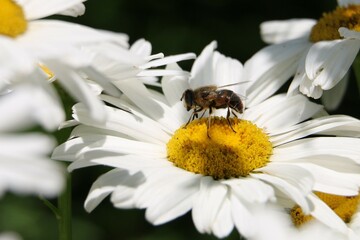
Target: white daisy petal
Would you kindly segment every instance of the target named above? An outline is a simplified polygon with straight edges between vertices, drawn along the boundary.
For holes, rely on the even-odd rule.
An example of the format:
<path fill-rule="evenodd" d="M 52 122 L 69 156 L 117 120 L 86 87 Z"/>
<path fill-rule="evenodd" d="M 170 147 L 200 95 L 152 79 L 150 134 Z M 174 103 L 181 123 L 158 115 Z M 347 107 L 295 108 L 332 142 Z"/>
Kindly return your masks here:
<path fill-rule="evenodd" d="M 132 116 L 128 116 L 129 114 L 134 115 L 129 119 L 133 119 L 133 121 L 139 121 L 141 118 L 141 121 L 154 127 L 156 127 L 156 129 L 162 129 L 165 133 L 161 135 L 159 136 L 163 136 L 166 141 L 168 140 L 169 136 L 170 135 L 164 134 L 166 133 L 170 134 L 171 134 L 171 132 L 168 128 L 157 121 L 155 121 L 144 113 L 143 111 L 129 102 L 130 100 L 123 96 L 120 98 L 115 98 L 110 96 L 102 95 L 101 94 L 101 98 L 108 103 L 118 107 L 122 112 L 122 114 L 125 114 L 125 117 L 128 118 Z M 177 115 L 171 110 L 173 109 L 166 106 L 166 110 L 170 113 L 171 111 L 172 115 L 171 115 L 173 119 L 177 119 L 175 116 Z M 161 107 L 165 105 L 160 99 L 157 99 L 153 102 L 156 102 Z M 119 114 L 121 113 L 120 111 Z"/>
<path fill-rule="evenodd" d="M 213 63 L 212 63 L 214 67 L 213 72 L 213 76 L 217 84 L 215 85 L 219 86 L 223 86 L 228 84 L 239 83 L 242 78 L 243 66 L 238 60 L 227 57 L 222 54 L 218 52 L 214 52 L 213 57 Z M 234 86 L 230 87 L 226 87 L 228 88 L 226 89 L 235 90 Z M 237 92 L 238 94 L 245 95 L 245 92 Z"/>
<path fill-rule="evenodd" d="M 299 93 L 299 89 L 298 89 L 301 83 L 307 79 L 308 77 L 305 70 L 305 62 L 307 54 L 302 54 L 302 55 L 299 60 L 297 65 L 298 65 L 292 81 L 291 82 L 289 87 L 287 93 L 288 96 L 292 96 L 297 94 Z"/>
<path fill-rule="evenodd" d="M 142 171 L 144 172 L 147 180 L 142 186 L 137 189 L 135 196 L 135 203 L 138 208 L 146 208 L 150 206 L 154 206 L 159 203 L 162 199 L 158 197 L 164 196 L 167 192 L 163 192 L 163 189 L 172 190 L 170 191 L 176 190 L 171 186 L 178 185 L 181 187 L 177 191 L 181 191 L 187 195 L 193 191 L 193 188 L 199 188 L 199 179 L 201 176 L 185 172 L 181 169 L 171 168 L 166 168 L 166 171 L 164 171 L 164 174 L 158 174 L 157 169 L 153 168 L 146 171 Z M 186 188 L 187 185 L 190 188 Z M 163 167 L 159 169 L 164 169 Z M 178 177 L 181 176 L 181 178 Z"/>
<path fill-rule="evenodd" d="M 92 79 L 96 79 L 96 83 L 100 85 L 101 87 L 101 91 L 104 91 L 109 94 L 113 96 L 118 97 L 121 95 L 120 91 L 114 86 L 108 78 L 99 72 L 95 69 L 91 67 L 87 67 L 80 69 L 84 72 Z"/>
<path fill-rule="evenodd" d="M 238 179 L 232 179 L 223 181 L 223 183 L 230 186 L 231 190 L 231 192 L 240 198 L 247 200 L 249 202 L 257 202 L 264 203 L 268 201 L 271 201 L 275 199 L 275 195 L 274 190 L 272 187 L 257 179 L 248 178 L 244 178 L 239 181 Z"/>
<path fill-rule="evenodd" d="M 250 120 L 254 121 L 259 127 L 264 128 L 266 132 L 270 132 L 275 133 L 281 129 L 285 129 L 311 117 L 322 109 L 322 106 L 308 101 L 306 97 L 299 95 L 287 97 L 283 94 L 270 98 L 258 105 L 252 108 L 245 112 L 243 117 Z"/>
<path fill-rule="evenodd" d="M 167 77 L 163 77 L 161 82 L 163 91 L 166 98 L 170 106 L 173 106 L 179 102 L 182 95 L 184 91 L 190 87 L 188 82 L 186 78 L 177 76 L 171 77 L 165 76 Z M 177 64 L 171 64 L 173 65 L 168 65 L 166 69 L 182 70 L 181 69 Z"/>
<path fill-rule="evenodd" d="M 136 189 L 144 180 L 144 177 L 143 177 L 141 172 L 137 172 L 137 173 L 131 176 L 132 177 L 127 179 L 129 180 L 125 182 L 123 182 L 114 189 L 112 194 L 111 195 L 111 201 L 115 207 L 125 209 L 130 209 L 135 207 L 134 197 Z"/>
<path fill-rule="evenodd" d="M 291 180 L 292 184 L 287 181 L 290 179 L 283 179 L 279 177 L 270 175 L 268 174 L 252 174 L 251 176 L 258 179 L 265 181 L 272 185 L 282 192 L 287 195 L 287 197 L 291 199 L 299 205 L 305 213 L 309 213 L 313 208 L 312 204 L 304 197 L 310 192 L 305 190 L 307 189 L 301 190 L 297 187 L 301 186 L 295 182 L 299 180 L 300 176 L 304 182 L 308 182 L 311 180 L 311 176 L 309 172 L 306 177 L 302 176 L 299 172 L 294 171 L 291 173 L 295 173 L 295 175 L 289 177 L 294 178 Z M 300 168 L 295 169 L 299 171 L 300 169 L 303 174 L 305 170 L 301 170 L 302 169 Z M 298 177 L 294 176 L 298 175 Z M 280 173 L 275 173 L 278 174 Z"/>
<path fill-rule="evenodd" d="M 119 168 L 128 169 L 129 171 L 136 168 L 136 167 L 141 165 L 142 169 L 165 168 L 173 165 L 169 162 L 164 160 L 165 159 L 160 160 L 156 158 L 150 157 L 144 157 L 140 158 L 139 155 L 114 155 L 116 156 L 109 154 L 110 155 L 103 154 L 103 157 L 101 159 L 97 159 L 99 155 L 100 156 L 101 156 L 101 152 L 97 151 L 98 152 L 89 152 L 89 157 L 86 158 L 93 163 L 95 163 L 100 164 L 112 167 Z"/>
<path fill-rule="evenodd" d="M 266 47 L 259 51 L 246 62 L 244 66 L 244 79 L 251 82 L 251 86 L 247 90 L 247 106 L 253 106 L 257 104 L 270 96 L 274 93 L 295 73 L 299 59 L 305 50 L 309 47 L 309 43 L 303 39 L 299 39 L 293 40 L 287 42 Z"/>
<path fill-rule="evenodd" d="M 143 181 L 143 176 L 139 173 L 133 175 L 129 175 L 125 170 L 118 169 L 114 169 L 104 174 L 97 179 L 93 184 L 86 199 L 84 204 L 86 211 L 91 212 L 100 202 L 117 188 L 117 186 L 123 183 L 127 184 L 131 183 L 136 186 L 136 183 Z M 112 198 L 116 199 L 118 194 L 114 193 Z M 124 192 L 123 198 L 125 198 L 125 194 Z"/>
<path fill-rule="evenodd" d="M 151 43 L 147 41 L 144 39 L 138 39 L 138 40 L 134 42 L 134 43 L 130 48 L 129 50 L 136 55 L 142 56 L 145 57 L 149 57 L 151 53 L 152 49 Z"/>
<path fill-rule="evenodd" d="M 339 31 L 340 36 L 341 36 L 346 39 L 360 39 L 360 35 L 358 31 L 352 30 L 349 29 L 344 27 L 340 27 L 338 31 Z M 359 2 L 358 4 L 360 4 Z"/>
<path fill-rule="evenodd" d="M 85 12 L 85 5 L 81 3 L 80 4 L 74 5 L 74 6 L 70 8 L 65 10 L 66 11 L 59 12 L 60 15 L 70 16 L 75 17 L 83 15 Z"/>
<path fill-rule="evenodd" d="M 356 4 L 360 4 L 360 1 L 358 0 L 337 0 L 338 5 L 341 6 L 347 6 L 351 4 L 358 5 Z"/>
<path fill-rule="evenodd" d="M 172 220 L 183 215 L 191 210 L 196 193 L 198 192 L 199 184 L 197 180 L 200 176 L 189 176 L 185 180 L 184 176 L 179 174 L 179 177 L 173 176 L 173 177 L 178 179 L 175 183 L 167 184 L 167 181 L 164 181 L 164 184 L 156 186 L 162 189 L 158 194 L 154 194 L 148 199 L 151 203 L 146 211 L 146 218 L 151 222 L 156 225 L 162 224 Z"/>
<path fill-rule="evenodd" d="M 92 57 L 92 61 L 96 67 L 98 69 L 102 72 L 106 73 L 106 76 L 114 80 L 134 76 L 141 70 L 133 67 L 139 65 L 144 64 L 145 60 L 141 56 L 134 54 L 129 50 L 123 46 L 115 44 L 111 42 L 101 42 L 97 44 L 89 44 L 82 47 L 82 49 Z M 123 78 L 122 74 L 129 75 L 124 77 Z"/>
<path fill-rule="evenodd" d="M 174 63 L 185 60 L 193 59 L 196 57 L 195 54 L 191 53 L 187 53 L 185 54 L 181 54 L 172 56 L 168 56 L 163 58 L 152 61 L 149 62 L 143 65 L 139 66 L 142 69 L 150 68 L 154 67 L 163 66 L 169 64 Z"/>
<path fill-rule="evenodd" d="M 194 200 L 194 203 L 192 213 L 192 217 L 195 225 L 199 232 L 204 233 L 212 233 L 213 231 L 212 227 L 218 213 L 219 209 L 221 209 L 222 205 L 228 192 L 227 187 L 215 181 L 209 177 L 205 177 L 201 179 L 200 188 L 198 194 Z"/>
<path fill-rule="evenodd" d="M 253 225 L 255 229 L 252 234 L 247 239 L 261 239 L 265 240 L 270 238 L 273 239 L 289 239 L 289 233 L 292 239 L 298 239 L 294 237 L 294 232 L 299 230 L 294 227 L 292 223 L 289 219 L 288 213 L 284 211 L 274 204 L 267 204 L 265 205 L 259 205 L 251 206 L 251 210 L 252 216 L 254 222 Z"/>
<path fill-rule="evenodd" d="M 172 110 L 167 106 L 158 102 L 151 98 L 150 92 L 146 88 L 142 83 L 136 80 L 131 81 L 119 81 L 114 84 L 123 92 L 140 108 L 147 114 L 153 118 L 154 120 L 159 122 L 165 126 L 170 130 L 174 130 L 178 128 L 182 123 L 178 119 L 174 118 L 171 112 Z"/>
<path fill-rule="evenodd" d="M 19 48 L 11 39 L 6 37 L 0 36 L 0 46 L 1 52 L 0 57 L 0 61 L 2 64 L 0 70 L 0 76 L 2 80 L 0 82 L 0 88 L 1 92 L 8 84 L 10 84 L 9 80 L 14 78 L 17 80 L 22 77 L 30 74 L 36 68 L 36 64 L 32 60 L 30 55 L 26 52 Z M 21 66 L 21 68 L 18 67 Z"/>
<path fill-rule="evenodd" d="M 157 69 L 155 70 L 146 70 L 139 72 L 136 76 L 140 78 L 144 77 L 148 77 L 165 76 L 180 76 L 189 77 L 190 74 L 188 72 L 181 70 L 172 70 L 164 69 L 166 70 L 161 69 Z"/>
<path fill-rule="evenodd" d="M 89 159 L 79 159 L 75 161 L 68 165 L 67 170 L 69 172 L 74 172 L 72 171 L 82 168 L 84 168 L 98 165 L 100 164 L 89 161 Z M 66 159 L 59 159 L 57 160 L 62 160 L 67 161 Z M 56 160 L 55 157 L 54 159 Z"/>
<path fill-rule="evenodd" d="M 28 156 L 26 159 L 17 157 L 12 157 L 2 156 L 1 164 L 0 177 L 1 184 L 0 185 L 0 193 L 4 193 L 4 190 L 9 190 L 17 194 L 38 194 L 47 197 L 54 197 L 61 193 L 64 185 L 63 176 L 64 172 L 60 165 L 58 165 L 45 158 Z"/>
<path fill-rule="evenodd" d="M 360 172 L 360 166 L 358 165 L 352 160 L 351 159 L 339 156 L 319 155 L 321 156 L 312 156 L 311 158 L 307 158 L 291 159 L 291 163 L 296 165 L 301 164 L 314 164 L 320 167 L 335 171 L 336 173 L 343 174 L 343 173 L 357 181 L 356 179 L 359 177 L 355 176 Z M 280 159 L 278 158 L 273 161 L 276 162 L 280 161 L 279 162 L 283 161 L 287 162 L 287 158 L 284 158 Z"/>
<path fill-rule="evenodd" d="M 47 63 L 54 73 L 60 76 L 59 81 L 74 98 L 84 103 L 89 110 L 90 115 L 92 119 L 99 122 L 103 122 L 106 117 L 106 113 L 104 108 L 104 104 L 95 96 L 89 87 L 79 75 L 75 71 L 71 71 L 66 70 L 66 67 L 59 64 L 47 62 Z"/>
<path fill-rule="evenodd" d="M 318 99 L 322 96 L 323 92 L 323 90 L 321 86 L 318 86 L 314 85 L 314 82 L 308 78 L 305 78 L 303 82 L 300 84 L 299 91 L 306 96 L 309 97 L 316 99 Z"/>
<path fill-rule="evenodd" d="M 232 210 L 232 214 L 234 222 L 235 225 L 239 232 L 244 236 L 249 236 L 253 235 L 256 230 L 255 226 L 252 221 L 249 220 L 252 219 L 253 215 L 252 214 L 249 210 L 247 206 L 234 195 L 231 195 L 230 198 Z"/>
<path fill-rule="evenodd" d="M 327 116 L 308 121 L 298 124 L 284 130 L 284 132 L 279 131 L 273 136 L 271 136 L 271 142 L 276 146 L 280 145 L 286 142 L 290 142 L 294 140 L 308 136 L 314 134 L 344 135 L 345 136 L 348 134 L 344 131 L 346 126 L 352 127 L 351 130 L 352 136 L 356 136 L 356 133 L 360 134 L 360 121 L 354 118 L 346 116 L 340 115 L 336 115 L 334 116 Z M 335 134 L 337 129 L 339 129 L 339 133 Z"/>
<path fill-rule="evenodd" d="M 219 212 L 213 223 L 212 230 L 215 236 L 219 238 L 223 238 L 229 235 L 232 231 L 234 227 L 234 223 L 232 215 L 232 209 L 230 199 L 226 198 L 220 207 Z"/>
<path fill-rule="evenodd" d="M 50 1 L 42 0 L 33 0 L 29 1 L 23 0 L 15 0 L 23 7 L 27 20 L 29 20 L 38 19 L 62 12 L 68 10 L 69 12 L 70 8 L 72 11 L 76 10 L 78 10 L 74 12 L 79 14 L 77 15 L 81 15 L 83 9 L 80 7 L 85 0 L 54 0 Z"/>
<path fill-rule="evenodd" d="M 191 70 L 191 75 L 192 75 L 189 81 L 190 86 L 195 89 L 196 88 L 203 86 L 210 85 L 216 85 L 215 79 L 214 78 L 212 74 L 213 74 L 210 63 L 212 62 L 213 54 L 217 46 L 217 43 L 218 42 L 214 41 L 207 45 L 198 57 L 194 63 Z"/>
<path fill-rule="evenodd" d="M 74 125 L 71 125 L 71 123 L 67 123 L 71 126 L 69 127 L 74 127 L 69 137 L 69 140 L 74 138 L 84 136 L 96 134 L 101 135 L 106 135 L 115 136 L 128 139 L 133 139 L 126 135 L 115 131 L 93 127 L 88 126 L 84 125 L 76 125 L 79 123 L 75 121 Z"/>
<path fill-rule="evenodd" d="M 314 79 L 314 86 L 321 86 L 322 89 L 327 90 L 334 86 L 344 77 L 354 60 L 360 47 L 360 41 L 356 41 L 349 39 L 340 40 L 326 41 L 318 42 L 311 47 L 308 53 L 306 60 L 306 72 L 310 79 Z M 341 54 L 337 53 L 341 50 Z"/>
<path fill-rule="evenodd" d="M 321 98 L 322 103 L 328 111 L 333 111 L 337 109 L 341 103 L 346 93 L 347 87 L 348 85 L 350 72 L 348 71 L 340 82 L 331 89 L 324 92 Z"/>
<path fill-rule="evenodd" d="M 105 108 L 107 112 L 108 121 L 106 127 L 108 129 L 115 131 L 121 132 L 128 135 L 133 137 L 133 138 L 147 142 L 160 143 L 164 143 L 169 139 L 169 135 L 164 132 L 159 128 L 157 123 L 150 119 L 145 119 L 138 115 L 131 114 L 120 109 Z M 81 104 L 74 105 L 74 112 L 73 117 L 79 121 L 98 128 L 104 127 L 100 124 L 92 119 L 89 114 L 85 107 Z"/>
<path fill-rule="evenodd" d="M 313 211 L 312 210 L 311 215 L 324 224 L 331 227 L 333 229 L 346 234 L 348 231 L 348 229 L 346 225 L 341 218 L 340 218 L 336 215 L 334 211 L 333 211 L 322 201 L 316 196 L 316 195 L 312 194 L 308 198 L 314 203 L 315 207 Z"/>
<path fill-rule="evenodd" d="M 116 34 L 110 34 L 106 32 L 102 31 L 98 31 L 89 27 L 77 24 L 56 20 L 38 20 L 30 22 L 29 28 L 26 34 L 20 36 L 16 39 L 18 43 L 24 46 L 30 46 L 32 45 L 37 46 L 49 43 L 55 44 L 66 43 L 76 44 L 95 43 L 101 41 L 122 41 L 119 43 L 123 43 L 123 39 L 116 36 Z M 53 51 L 57 49 L 52 48 Z"/>
<path fill-rule="evenodd" d="M 268 46 L 264 48 L 259 51 L 248 60 L 244 65 L 246 72 L 246 79 L 252 82 L 255 79 L 257 79 L 275 66 L 277 66 L 279 63 L 291 61 L 291 59 L 295 58 L 301 54 L 309 45 L 309 43 L 303 39 L 296 39 L 288 42 L 274 45 Z"/>
<path fill-rule="evenodd" d="M 283 42 L 298 38 L 305 37 L 309 38 L 311 28 L 316 24 L 316 20 L 312 19 L 291 19 L 287 20 L 271 21 L 264 22 L 260 24 L 260 31 L 263 41 L 270 44 L 274 44 Z"/>
<path fill-rule="evenodd" d="M 139 152 L 140 148 L 142 153 L 150 157 L 157 157 L 161 158 L 166 157 L 166 150 L 158 145 L 154 144 L 135 141 L 117 137 L 98 135 L 88 135 L 78 138 L 72 139 L 61 145 L 56 148 L 53 153 L 53 158 L 56 159 L 67 160 L 71 161 L 91 151 L 95 151 L 99 150 L 107 153 L 118 154 L 135 154 Z M 67 152 L 67 155 L 62 155 L 61 152 Z M 123 146 L 120 148 L 117 146 Z"/>
<path fill-rule="evenodd" d="M 57 97 L 51 85 L 42 78 L 35 82 L 24 82 L 16 86 L 14 86 L 11 92 L 5 95 L 1 96 L 0 107 L 0 112 L 9 113 L 13 114 L 3 114 L 0 120 L 0 130 L 5 131 L 9 131 L 28 128 L 38 123 L 48 130 L 56 130 L 65 117 L 60 101 Z M 35 77 L 39 75 L 33 73 L 31 76 Z"/>
<path fill-rule="evenodd" d="M 358 163 L 360 162 L 360 153 L 359 144 L 360 140 L 357 138 L 335 137 L 317 137 L 313 138 L 308 138 L 302 139 L 282 145 L 274 149 L 274 160 L 283 158 L 284 156 L 288 162 L 293 159 L 310 158 L 319 155 L 338 156 L 342 157 L 349 158 Z"/>
<path fill-rule="evenodd" d="M 262 168 L 261 167 L 261 171 L 280 178 L 287 181 L 287 183 L 297 186 L 298 190 L 306 194 L 311 192 L 313 183 L 314 183 L 314 179 L 312 175 L 307 170 L 296 165 L 284 164 L 280 164 L 273 162 L 275 163 L 270 163 L 266 166 Z"/>
<path fill-rule="evenodd" d="M 31 134 L 0 134 L 0 145 L 2 146 L 0 152 L 0 195 L 9 190 L 18 194 L 38 194 L 43 195 L 46 197 L 53 197 L 57 195 L 62 191 L 64 184 L 64 170 L 61 165 L 48 160 L 47 155 L 54 145 L 53 139 L 43 135 L 42 134 Z"/>
<path fill-rule="evenodd" d="M 295 70 L 296 63 L 289 61 L 288 63 L 279 65 L 278 67 L 275 67 L 255 81 L 247 90 L 246 106 L 249 107 L 254 106 L 258 104 L 266 99 L 280 89 L 280 88 L 287 80 L 292 75 Z"/>
<path fill-rule="evenodd" d="M 38 156 L 44 155 L 48 153 L 50 149 L 54 146 L 54 141 L 50 138 L 43 135 L 37 134 L 27 134 L 17 135 L 7 134 L 1 133 L 0 138 L 2 149 L 2 154 L 7 155 L 12 155 L 16 156 L 18 153 L 16 150 L 16 145 L 21 146 L 21 151 L 31 155 Z"/>
<path fill-rule="evenodd" d="M 298 165 L 310 172 L 314 176 L 315 180 L 315 185 L 314 183 L 313 191 L 319 191 L 331 194 L 343 196 L 353 196 L 357 195 L 360 183 L 360 176 L 339 173 L 333 170 L 331 170 L 315 165 L 317 164 L 305 163 L 301 163 L 296 165 Z"/>

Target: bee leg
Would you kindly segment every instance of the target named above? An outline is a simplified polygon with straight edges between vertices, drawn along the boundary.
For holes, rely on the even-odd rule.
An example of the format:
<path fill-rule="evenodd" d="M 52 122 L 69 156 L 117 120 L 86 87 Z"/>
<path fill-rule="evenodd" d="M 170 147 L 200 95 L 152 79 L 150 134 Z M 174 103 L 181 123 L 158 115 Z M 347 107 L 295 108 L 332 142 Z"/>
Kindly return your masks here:
<path fill-rule="evenodd" d="M 211 119 L 212 109 L 210 106 L 209 110 L 209 114 L 207 128 L 207 136 L 210 140 L 211 138 L 209 134 L 209 130 L 211 125 Z"/>
<path fill-rule="evenodd" d="M 204 111 L 200 117 L 200 119 L 203 117 L 206 111 Z"/>
<path fill-rule="evenodd" d="M 227 112 L 227 114 L 226 118 L 230 127 L 235 134 L 236 132 L 233 128 L 229 118 L 230 116 L 230 108 L 228 107 Z"/>
<path fill-rule="evenodd" d="M 193 120 L 194 120 L 196 114 L 197 117 L 197 113 L 195 112 L 193 112 L 190 116 L 188 121 L 187 122 L 184 126 L 185 129 L 187 125 Z"/>
<path fill-rule="evenodd" d="M 234 111 L 232 109 L 231 112 L 234 116 L 234 117 L 238 118 L 238 117 Z"/>
<path fill-rule="evenodd" d="M 198 112 L 202 111 L 203 109 L 204 108 L 200 108 L 198 109 L 194 109 L 192 113 L 189 118 L 189 119 L 184 127 L 184 128 L 192 121 L 196 118 L 198 118 Z"/>

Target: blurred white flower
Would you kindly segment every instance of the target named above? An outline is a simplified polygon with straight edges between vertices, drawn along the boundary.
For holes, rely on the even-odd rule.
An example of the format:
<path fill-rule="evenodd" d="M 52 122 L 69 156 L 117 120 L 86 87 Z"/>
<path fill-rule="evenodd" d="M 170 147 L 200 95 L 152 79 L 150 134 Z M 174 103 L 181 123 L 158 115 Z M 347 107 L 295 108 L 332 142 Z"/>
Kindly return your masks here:
<path fill-rule="evenodd" d="M 35 194 L 47 197 L 55 197 L 62 191 L 64 183 L 64 170 L 61 165 L 49 159 L 48 155 L 52 150 L 55 144 L 52 138 L 40 134 L 32 133 L 25 134 L 15 133 L 0 133 L 0 142 L 1 146 L 0 153 L 0 196 L 4 194 L 6 191 L 10 191 L 16 194 Z"/>
<path fill-rule="evenodd" d="M 63 117 L 61 109 L 54 109 L 53 101 L 56 101 L 56 95 L 50 99 L 48 94 L 44 94 L 43 87 L 36 87 L 37 84 L 24 82 L 13 85 L 12 91 L 6 94 L 0 95 L 0 166 L 0 195 L 2 195 L 7 191 L 11 191 L 17 194 L 36 194 L 48 197 L 53 197 L 59 194 L 62 190 L 64 183 L 64 168 L 59 164 L 49 159 L 49 154 L 53 150 L 55 143 L 54 139 L 43 134 L 37 133 L 28 133 L 22 132 L 40 123 L 45 129 L 53 129 L 56 125 L 52 118 L 59 120 Z M 46 87 L 48 86 L 46 82 L 38 81 Z"/>
<path fill-rule="evenodd" d="M 93 118 L 100 121 L 104 119 L 104 114 L 103 105 L 91 91 L 79 72 L 85 72 L 90 76 L 95 75 L 98 83 L 108 89 L 110 94 L 120 94 L 113 88 L 108 88 L 109 83 L 107 78 L 96 71 L 92 66 L 88 56 L 80 50 L 80 45 L 102 41 L 110 41 L 120 45 L 127 46 L 127 36 L 93 29 L 76 24 L 58 20 L 38 19 L 55 14 L 64 14 L 73 16 L 77 16 L 83 14 L 84 10 L 83 0 L 35 0 L 23 1 L 1 0 L 0 19 L 0 93 L 12 88 L 12 84 L 18 83 L 26 79 L 32 79 L 39 78 L 39 71 L 50 69 L 51 73 L 64 87 L 74 98 L 85 103 L 92 113 Z M 44 91 L 51 89 L 47 87 Z M 53 95 L 53 92 L 47 94 Z"/>

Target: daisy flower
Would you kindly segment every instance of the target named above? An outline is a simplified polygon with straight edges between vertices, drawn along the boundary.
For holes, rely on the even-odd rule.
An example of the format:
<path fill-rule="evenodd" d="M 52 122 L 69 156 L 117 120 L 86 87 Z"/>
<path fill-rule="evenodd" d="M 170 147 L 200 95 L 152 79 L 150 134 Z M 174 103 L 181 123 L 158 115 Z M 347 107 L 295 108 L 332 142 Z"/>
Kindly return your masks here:
<path fill-rule="evenodd" d="M 227 89 L 243 95 L 244 105 L 251 103 L 243 77 L 243 67 L 239 61 L 225 56 L 215 50 L 217 42 L 211 42 L 195 61 L 191 71 L 190 79 L 183 76 L 164 77 L 161 82 L 163 94 L 148 89 L 139 81 L 131 81 L 127 93 L 120 98 L 102 95 L 102 99 L 111 105 L 106 107 L 108 118 L 104 124 L 94 122 L 82 104 L 76 104 L 73 108 L 73 119 L 68 125 L 79 124 L 74 129 L 70 139 L 56 148 L 51 157 L 55 159 L 70 161 L 69 170 L 96 165 L 107 165 L 115 168 L 99 177 L 93 185 L 85 202 L 86 211 L 91 211 L 106 197 L 111 194 L 111 200 L 116 208 L 137 208 L 146 209 L 146 219 L 157 226 L 181 216 L 190 211 L 197 230 L 201 233 L 211 233 L 218 237 L 225 237 L 236 227 L 241 234 L 247 238 L 254 237 L 261 227 L 257 225 L 256 210 L 280 199 L 296 203 L 307 213 L 313 212 L 315 204 L 309 196 L 314 189 L 341 195 L 354 195 L 358 191 L 360 180 L 349 173 L 360 168 L 354 162 L 358 155 L 360 140 L 352 136 L 360 133 L 358 120 L 345 116 L 328 116 L 307 120 L 322 110 L 322 106 L 312 103 L 303 94 L 289 97 L 282 95 L 271 96 L 266 86 L 259 93 L 265 100 L 255 106 L 246 108 L 241 116 L 225 119 L 226 109 L 214 112 L 209 125 L 208 117 L 195 120 L 184 126 L 191 115 L 179 100 L 186 89 L 193 89 L 206 85 L 224 85 L 242 82 L 245 84 L 228 86 Z M 171 65 L 168 69 L 179 69 L 178 65 Z M 333 166 L 338 166 L 339 171 L 334 171 Z M 346 147 L 340 147 L 339 143 L 344 143 Z M 315 137 L 319 133 L 323 137 Z M 272 222 L 266 221 L 271 226 Z"/>
<path fill-rule="evenodd" d="M 22 84 L 17 84 L 10 93 L 0 96 L 0 146 L 0 196 L 9 191 L 19 194 L 38 194 L 47 197 L 53 197 L 57 195 L 62 191 L 64 183 L 64 170 L 61 165 L 49 159 L 49 154 L 53 149 L 55 145 L 55 140 L 41 133 L 27 133 L 21 132 L 39 123 L 46 128 L 54 128 L 51 121 L 47 121 L 52 117 L 56 118 L 59 111 L 53 108 L 52 99 L 42 92 L 35 88 L 35 84 L 22 82 Z M 47 83 L 43 82 L 44 86 Z"/>
<path fill-rule="evenodd" d="M 94 96 L 79 72 L 84 72 L 88 75 L 96 77 L 98 83 L 107 88 L 109 93 L 115 95 L 120 93 L 113 88 L 109 88 L 108 79 L 97 72 L 92 66 L 87 55 L 79 49 L 81 44 L 87 44 L 102 41 L 110 41 L 115 42 L 120 45 L 127 46 L 127 36 L 93 29 L 80 25 L 57 20 L 39 19 L 56 14 L 62 14 L 76 16 L 83 14 L 84 10 L 83 0 L 56 0 L 52 1 L 40 0 L 19 1 L 7 0 L 1 0 L 0 19 L 0 59 L 1 63 L 0 72 L 0 93 L 12 88 L 12 84 L 23 81 L 23 79 L 32 79 L 39 78 L 39 72 L 47 77 L 46 73 L 49 73 L 61 83 L 74 98 L 85 103 L 91 110 L 93 118 L 101 121 L 104 117 L 103 103 Z"/>
<path fill-rule="evenodd" d="M 344 94 L 347 85 L 348 77 L 347 73 L 355 58 L 360 47 L 360 17 L 359 19 L 360 8 L 359 1 L 353 0 L 347 1 L 338 1 L 338 6 L 334 11 L 324 14 L 319 20 L 307 19 L 294 19 L 279 21 L 271 21 L 262 23 L 260 27 L 262 37 L 265 42 L 273 44 L 262 49 L 253 56 L 245 65 L 251 79 L 264 79 L 261 81 L 256 81 L 257 85 L 252 86 L 253 89 L 259 88 L 259 84 L 269 84 L 273 86 L 272 92 L 285 82 L 291 77 L 294 76 L 288 91 L 289 96 L 299 91 L 308 96 L 317 99 L 324 95 L 323 102 L 327 108 L 332 110 L 337 108 Z M 328 92 L 331 88 L 333 92 Z M 249 96 L 250 99 L 255 96 Z"/>

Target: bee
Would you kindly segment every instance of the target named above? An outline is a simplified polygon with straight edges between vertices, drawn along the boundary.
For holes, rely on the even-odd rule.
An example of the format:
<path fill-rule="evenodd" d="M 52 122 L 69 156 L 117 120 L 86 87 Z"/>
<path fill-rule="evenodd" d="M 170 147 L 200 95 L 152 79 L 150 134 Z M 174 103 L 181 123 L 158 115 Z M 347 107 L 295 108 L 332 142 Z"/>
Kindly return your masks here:
<path fill-rule="evenodd" d="M 185 90 L 181 97 L 180 102 L 184 100 L 184 104 L 187 110 L 194 110 L 193 111 L 185 127 L 193 120 L 199 116 L 199 113 L 203 112 L 200 118 L 204 115 L 207 110 L 209 111 L 209 116 L 213 113 L 213 109 L 222 109 L 227 108 L 227 113 L 226 118 L 229 125 L 233 132 L 237 132 L 233 128 L 229 118 L 231 112 L 236 118 L 237 116 L 235 112 L 239 113 L 243 113 L 244 105 L 242 101 L 240 96 L 231 90 L 225 89 L 221 89 L 223 88 L 241 83 L 236 83 L 218 87 L 214 85 L 205 86 L 194 89 L 189 89 Z M 210 125 L 210 117 L 207 128 L 209 129 Z"/>

